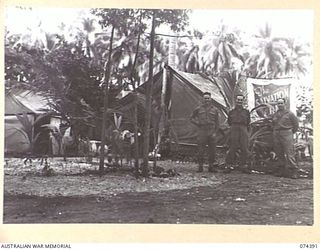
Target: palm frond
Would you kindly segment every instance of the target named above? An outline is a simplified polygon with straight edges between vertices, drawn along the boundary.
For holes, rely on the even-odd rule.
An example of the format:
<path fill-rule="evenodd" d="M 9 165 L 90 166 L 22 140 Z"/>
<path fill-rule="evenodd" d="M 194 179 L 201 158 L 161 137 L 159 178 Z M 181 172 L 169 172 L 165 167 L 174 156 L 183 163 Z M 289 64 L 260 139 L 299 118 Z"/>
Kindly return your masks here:
<path fill-rule="evenodd" d="M 29 141 L 32 142 L 33 125 L 33 123 L 29 120 L 28 116 L 25 112 L 21 115 L 17 114 L 16 116 L 19 121 L 20 122 L 22 126 L 21 130 L 27 135 Z"/>

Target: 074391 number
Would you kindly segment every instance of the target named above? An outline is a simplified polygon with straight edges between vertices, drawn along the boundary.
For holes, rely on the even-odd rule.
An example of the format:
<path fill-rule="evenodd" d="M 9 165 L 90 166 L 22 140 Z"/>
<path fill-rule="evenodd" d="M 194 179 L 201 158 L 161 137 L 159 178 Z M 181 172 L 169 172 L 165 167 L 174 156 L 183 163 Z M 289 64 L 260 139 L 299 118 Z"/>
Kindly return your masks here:
<path fill-rule="evenodd" d="M 299 245 L 301 249 L 315 249 L 319 246 L 316 244 L 301 244 Z"/>

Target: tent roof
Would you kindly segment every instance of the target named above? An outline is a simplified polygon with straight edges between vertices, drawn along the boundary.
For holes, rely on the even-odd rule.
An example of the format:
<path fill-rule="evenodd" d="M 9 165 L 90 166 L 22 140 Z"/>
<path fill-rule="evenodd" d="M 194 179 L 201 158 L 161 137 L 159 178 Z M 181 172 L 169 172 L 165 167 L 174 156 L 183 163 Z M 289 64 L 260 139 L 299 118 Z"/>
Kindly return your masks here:
<path fill-rule="evenodd" d="M 172 68 L 168 66 L 169 70 L 179 79 L 187 84 L 192 88 L 199 92 L 199 93 L 210 92 L 213 100 L 224 108 L 228 107 L 226 101 L 223 96 L 223 95 L 220 91 L 219 87 L 217 85 L 220 81 L 224 80 L 220 77 L 213 77 L 215 83 L 199 74 L 195 74 L 183 72 Z M 118 104 L 122 105 L 126 105 L 133 101 L 133 97 L 130 93 L 119 100 Z M 137 91 L 141 93 L 145 93 L 145 87 L 148 81 L 138 87 Z M 163 70 L 154 75 L 154 82 L 158 81 L 162 76 Z M 160 89 L 156 89 L 155 85 L 153 91 L 161 91 Z M 140 94 L 139 99 L 143 98 Z"/>
<path fill-rule="evenodd" d="M 223 96 L 220 92 L 220 90 L 216 84 L 209 80 L 198 74 L 187 73 L 185 72 L 179 71 L 174 69 L 173 71 L 178 77 L 182 77 L 188 83 L 202 92 L 202 93 L 207 92 L 211 93 L 211 96 L 214 101 L 218 103 L 224 107 L 228 107 L 227 106 L 226 102 Z"/>
<path fill-rule="evenodd" d="M 121 112 L 128 113 L 133 112 L 134 106 L 134 102 L 135 94 L 132 92 L 120 99 L 114 104 L 113 109 L 118 111 Z M 144 95 L 140 93 L 136 93 L 138 113 L 138 120 L 143 121 L 144 117 L 145 109 L 145 95 Z"/>
<path fill-rule="evenodd" d="M 32 113 L 36 114 L 43 113 L 47 110 L 49 109 L 49 107 L 47 99 L 41 95 L 37 93 L 25 90 L 21 90 L 13 89 L 14 90 L 6 91 L 5 98 L 5 115 L 12 115 L 26 113 Z"/>
<path fill-rule="evenodd" d="M 225 108 L 227 107 L 227 104 L 219 87 L 217 85 L 224 79 L 221 77 L 212 77 L 214 81 L 212 81 L 199 74 L 188 73 L 171 68 L 173 67 L 168 66 L 167 67 L 177 78 L 186 83 L 194 89 L 200 93 L 209 92 L 210 92 L 213 100 L 220 105 Z M 162 76 L 163 72 L 163 69 L 156 74 L 154 76 L 154 82 L 158 81 Z M 148 81 L 138 87 L 137 91 L 140 92 L 144 93 L 145 91 L 145 87 L 148 82 Z M 159 89 L 155 89 L 155 85 L 154 87 L 154 91 L 162 91 Z M 160 86 L 159 84 L 158 87 Z"/>

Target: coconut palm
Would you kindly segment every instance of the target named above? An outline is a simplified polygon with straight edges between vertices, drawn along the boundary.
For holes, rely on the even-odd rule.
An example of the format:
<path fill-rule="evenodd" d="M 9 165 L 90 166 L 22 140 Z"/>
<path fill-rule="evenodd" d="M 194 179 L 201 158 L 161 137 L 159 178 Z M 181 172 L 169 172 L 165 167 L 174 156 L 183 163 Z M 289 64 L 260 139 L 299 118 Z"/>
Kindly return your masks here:
<path fill-rule="evenodd" d="M 303 44 L 299 43 L 293 39 L 289 40 L 289 38 L 287 41 L 289 45 L 290 49 L 290 53 L 286 56 L 285 75 L 293 75 L 298 77 L 301 75 L 305 75 L 308 71 L 308 66 L 311 66 L 311 59 L 310 46 L 307 44 Z"/>
<path fill-rule="evenodd" d="M 50 108 L 58 113 L 71 124 L 75 124 L 75 127 L 81 124 L 89 124 L 88 120 L 93 116 L 91 105 L 96 102 L 95 100 L 99 99 L 99 93 L 93 96 L 90 91 L 94 91 L 96 93 L 94 84 L 96 76 L 94 69 L 88 66 L 87 59 L 83 54 L 82 47 L 75 43 L 69 43 L 65 41 L 63 37 L 56 34 L 43 33 L 43 36 L 39 36 L 39 41 L 28 40 L 26 36 L 20 36 L 20 39 L 6 39 L 6 59 L 5 57 L 7 75 L 6 79 L 15 79 L 24 81 L 24 88 L 33 89 L 48 97 Z M 11 40 L 15 40 L 14 44 Z M 85 89 L 89 91 L 82 91 Z"/>
<path fill-rule="evenodd" d="M 34 134 L 34 127 L 46 117 L 47 117 L 47 114 L 42 114 L 36 117 L 36 118 L 28 116 L 25 112 L 21 114 L 17 114 L 16 117 L 20 123 L 21 124 L 21 128 L 12 128 L 17 132 L 24 136 L 25 139 L 28 144 L 28 147 L 27 152 L 30 156 L 34 154 L 34 150 L 35 144 L 39 142 L 40 133 L 36 134 Z"/>
<path fill-rule="evenodd" d="M 91 50 L 90 52 L 91 43 L 89 37 L 94 30 L 95 30 L 94 19 L 87 17 L 85 18 L 83 18 L 82 22 L 83 26 L 83 30 L 85 34 L 85 55 L 91 58 Z"/>
<path fill-rule="evenodd" d="M 197 71 L 211 75 L 216 75 L 224 71 L 235 70 L 234 64 L 237 59 L 242 65 L 243 61 L 243 57 L 239 52 L 239 39 L 235 31 L 228 32 L 227 27 L 223 24 L 218 32 L 207 33 L 205 36 L 198 31 L 194 30 L 192 37 L 179 39 L 179 42 L 177 54 L 179 55 L 180 60 L 178 68 L 187 72 L 191 72 L 193 73 Z"/>
<path fill-rule="evenodd" d="M 234 58 L 236 58 L 241 61 L 243 60 L 242 56 L 238 53 L 234 45 L 236 41 L 235 37 L 233 33 L 225 34 L 222 33 L 218 38 L 213 40 L 214 43 L 216 43 L 216 47 L 209 50 L 211 54 L 211 56 L 208 61 L 205 62 L 203 58 L 203 66 L 202 66 L 204 71 L 214 74 L 225 71 L 229 71 L 233 69 L 233 62 Z"/>
<path fill-rule="evenodd" d="M 305 60 L 308 60 L 310 53 L 308 53 L 306 47 L 296 43 L 294 39 L 291 39 L 279 37 L 272 37 L 272 28 L 267 23 L 264 28 L 260 30 L 260 34 L 255 37 L 254 41 L 258 41 L 253 46 L 245 63 L 244 70 L 249 76 L 261 78 L 273 78 L 303 74 L 307 72 Z"/>

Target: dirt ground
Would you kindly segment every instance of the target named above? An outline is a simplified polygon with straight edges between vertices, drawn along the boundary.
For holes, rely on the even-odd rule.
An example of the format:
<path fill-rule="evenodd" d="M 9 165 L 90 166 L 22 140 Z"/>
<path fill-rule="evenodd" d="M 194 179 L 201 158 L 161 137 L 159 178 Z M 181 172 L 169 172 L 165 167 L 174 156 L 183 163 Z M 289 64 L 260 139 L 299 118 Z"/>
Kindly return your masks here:
<path fill-rule="evenodd" d="M 4 171 L 4 207 L 3 222 L 11 224 L 16 223 L 124 223 L 213 224 L 268 225 L 313 225 L 313 180 L 309 177 L 294 179 L 278 177 L 256 171 L 250 174 L 246 174 L 236 171 L 226 174 L 221 172 L 213 174 L 208 172 L 196 173 L 196 165 L 192 163 L 181 163 L 161 160 L 158 164 L 165 169 L 174 169 L 179 175 L 166 178 L 157 177 L 145 178 L 135 178 L 129 170 L 112 171 L 100 177 L 89 172 L 97 169 L 97 164 L 88 164 L 82 159 L 68 159 L 67 164 L 60 159 L 50 159 L 51 166 L 54 171 L 52 176 L 43 176 L 41 172 L 42 166 L 36 160 L 30 165 L 24 165 L 21 159 L 10 158 L 6 160 Z M 313 166 L 307 162 L 299 164 L 306 169 Z"/>

